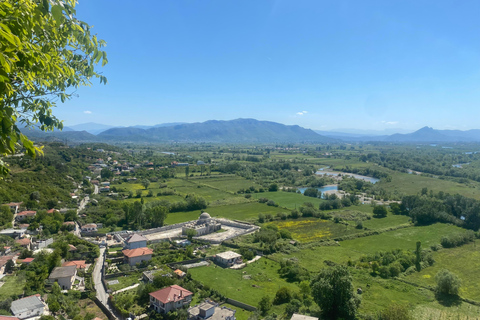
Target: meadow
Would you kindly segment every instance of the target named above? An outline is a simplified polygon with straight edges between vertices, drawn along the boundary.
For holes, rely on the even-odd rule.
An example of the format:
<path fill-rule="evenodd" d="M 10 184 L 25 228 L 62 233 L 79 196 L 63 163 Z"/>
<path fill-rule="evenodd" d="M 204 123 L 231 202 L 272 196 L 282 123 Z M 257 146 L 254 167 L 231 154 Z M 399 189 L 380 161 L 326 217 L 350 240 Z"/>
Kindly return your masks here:
<path fill-rule="evenodd" d="M 470 243 L 457 248 L 445 249 L 432 253 L 436 263 L 432 266 L 424 269 L 420 272 L 409 275 L 406 280 L 426 286 L 435 286 L 436 284 L 435 276 L 441 269 L 447 269 L 454 273 L 458 276 L 462 283 L 460 290 L 460 296 L 476 301 L 480 301 L 480 288 L 478 279 L 478 275 L 480 268 L 480 247 L 475 243 Z"/>

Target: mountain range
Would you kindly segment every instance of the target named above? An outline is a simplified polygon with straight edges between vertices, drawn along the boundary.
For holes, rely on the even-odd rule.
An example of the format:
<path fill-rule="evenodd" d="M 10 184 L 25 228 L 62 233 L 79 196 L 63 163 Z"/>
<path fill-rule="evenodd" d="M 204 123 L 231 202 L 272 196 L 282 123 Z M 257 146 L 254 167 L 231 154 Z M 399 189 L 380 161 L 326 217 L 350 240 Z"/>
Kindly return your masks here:
<path fill-rule="evenodd" d="M 267 121 L 261 121 L 253 119 L 236 119 L 227 121 L 211 120 L 200 123 L 165 123 L 152 126 L 139 125 L 127 127 L 117 127 L 94 123 L 89 123 L 65 127 L 63 131 L 57 131 L 45 133 L 39 130 L 31 130 L 23 129 L 27 135 L 33 138 L 51 140 L 66 140 L 80 142 L 92 141 L 105 142 L 135 142 L 139 143 L 180 142 L 242 143 L 322 143 L 345 142 L 369 142 L 428 143 L 453 142 L 480 142 L 480 130 L 474 129 L 466 131 L 456 130 L 437 130 L 430 127 L 424 127 L 412 133 L 381 134 L 381 131 L 370 131 L 363 133 L 332 131 L 315 131 L 295 125 L 288 125 Z"/>

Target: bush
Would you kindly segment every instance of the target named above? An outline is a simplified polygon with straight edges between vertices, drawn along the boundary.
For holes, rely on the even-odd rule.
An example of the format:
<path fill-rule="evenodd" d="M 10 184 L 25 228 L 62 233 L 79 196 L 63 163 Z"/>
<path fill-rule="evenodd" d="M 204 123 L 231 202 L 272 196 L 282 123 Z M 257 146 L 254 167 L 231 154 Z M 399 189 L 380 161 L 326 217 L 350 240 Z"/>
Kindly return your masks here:
<path fill-rule="evenodd" d="M 292 296 L 290 290 L 286 287 L 281 287 L 276 293 L 273 303 L 273 304 L 277 305 L 289 302 L 291 300 Z"/>
<path fill-rule="evenodd" d="M 453 273 L 446 269 L 441 269 L 443 270 L 439 271 L 435 277 L 437 284 L 436 291 L 441 294 L 458 295 L 459 289 L 461 285 L 460 279 Z"/>
<path fill-rule="evenodd" d="M 363 223 L 360 219 L 360 221 L 357 221 L 356 228 L 359 229 L 363 229 Z"/>

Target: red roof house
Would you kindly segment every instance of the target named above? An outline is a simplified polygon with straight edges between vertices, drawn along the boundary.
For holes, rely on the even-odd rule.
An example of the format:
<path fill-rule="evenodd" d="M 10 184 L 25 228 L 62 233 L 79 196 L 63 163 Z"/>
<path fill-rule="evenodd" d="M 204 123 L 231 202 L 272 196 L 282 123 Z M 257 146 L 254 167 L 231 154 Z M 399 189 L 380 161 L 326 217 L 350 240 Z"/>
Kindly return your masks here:
<path fill-rule="evenodd" d="M 143 248 L 129 249 L 123 250 L 122 252 L 124 255 L 125 259 L 128 264 L 132 266 L 142 262 L 151 260 L 153 252 L 154 251 L 146 247 L 141 247 Z"/>
<path fill-rule="evenodd" d="M 166 313 L 170 311 L 178 309 L 190 304 L 192 300 L 193 293 L 177 285 L 173 285 L 151 293 L 150 294 L 150 306 L 156 311 L 160 313 Z"/>

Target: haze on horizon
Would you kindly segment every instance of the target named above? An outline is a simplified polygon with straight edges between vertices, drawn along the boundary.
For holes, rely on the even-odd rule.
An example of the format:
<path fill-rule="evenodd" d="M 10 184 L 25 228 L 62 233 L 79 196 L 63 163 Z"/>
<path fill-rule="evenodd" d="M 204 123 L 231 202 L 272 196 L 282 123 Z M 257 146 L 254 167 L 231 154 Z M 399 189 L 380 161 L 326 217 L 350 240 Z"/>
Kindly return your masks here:
<path fill-rule="evenodd" d="M 347 128 L 387 131 L 398 129 L 413 131 L 425 126 L 441 129 L 478 129 L 480 93 L 480 38 L 479 1 L 437 1 L 433 2 L 377 1 L 244 1 L 226 2 L 221 0 L 196 2 L 181 1 L 139 2 L 132 7 L 107 1 L 79 0 L 77 7 L 78 17 L 92 25 L 99 38 L 106 40 L 109 64 L 102 70 L 109 80 L 107 87 L 94 82 L 92 87 L 78 89 L 79 97 L 58 106 L 54 112 L 69 125 L 91 122 L 120 126 L 149 125 L 171 122 L 202 122 L 208 120 L 229 120 L 239 118 L 254 118 L 320 130 Z"/>

